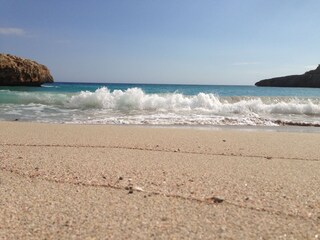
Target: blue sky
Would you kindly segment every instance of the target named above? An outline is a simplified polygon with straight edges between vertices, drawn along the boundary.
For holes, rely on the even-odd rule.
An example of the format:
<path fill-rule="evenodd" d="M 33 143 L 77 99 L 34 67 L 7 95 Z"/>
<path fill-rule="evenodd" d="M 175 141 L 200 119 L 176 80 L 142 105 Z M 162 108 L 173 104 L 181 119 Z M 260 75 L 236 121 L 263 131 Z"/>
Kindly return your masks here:
<path fill-rule="evenodd" d="M 175 0 L 60 0 L 0 0 L 0 52 L 9 53 L 38 61 L 48 66 L 56 81 L 111 82 L 213 84 L 252 84 L 261 79 L 282 75 L 302 73 L 320 64 L 320 33 L 319 29 L 320 19 L 320 1 L 316 0 Z"/>

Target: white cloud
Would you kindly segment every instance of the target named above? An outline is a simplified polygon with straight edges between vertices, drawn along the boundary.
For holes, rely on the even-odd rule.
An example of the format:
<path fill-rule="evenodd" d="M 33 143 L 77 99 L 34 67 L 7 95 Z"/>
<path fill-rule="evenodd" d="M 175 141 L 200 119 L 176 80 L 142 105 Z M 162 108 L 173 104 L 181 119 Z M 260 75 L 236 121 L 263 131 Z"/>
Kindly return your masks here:
<path fill-rule="evenodd" d="M 1 28 L 0 26 L 0 35 L 12 35 L 21 36 L 25 35 L 25 31 L 23 29 L 19 28 Z"/>

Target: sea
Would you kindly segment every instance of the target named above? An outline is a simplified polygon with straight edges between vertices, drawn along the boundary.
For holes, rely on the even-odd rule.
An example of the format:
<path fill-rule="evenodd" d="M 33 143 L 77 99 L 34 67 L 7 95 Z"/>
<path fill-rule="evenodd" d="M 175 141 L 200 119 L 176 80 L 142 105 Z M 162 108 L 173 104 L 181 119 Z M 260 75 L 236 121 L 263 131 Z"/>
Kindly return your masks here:
<path fill-rule="evenodd" d="M 310 88 L 282 88 L 247 86 L 203 85 L 144 84 L 87 83 L 75 83 L 58 82 L 51 84 L 45 84 L 40 87 L 0 87 L 0 121 L 17 121 L 76 124 L 98 124 L 172 126 L 200 126 L 204 127 L 221 126 L 267 126 L 271 127 L 284 126 L 310 126 L 316 127 L 320 126 L 320 89 Z"/>

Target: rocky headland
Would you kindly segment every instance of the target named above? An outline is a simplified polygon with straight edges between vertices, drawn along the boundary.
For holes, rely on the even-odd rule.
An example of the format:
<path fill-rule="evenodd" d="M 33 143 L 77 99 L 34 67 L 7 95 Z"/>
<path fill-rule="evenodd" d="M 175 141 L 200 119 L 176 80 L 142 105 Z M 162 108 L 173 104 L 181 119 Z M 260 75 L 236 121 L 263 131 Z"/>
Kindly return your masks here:
<path fill-rule="evenodd" d="M 279 77 L 268 79 L 262 80 L 254 84 L 257 86 L 276 87 L 301 87 L 316 88 L 320 88 L 320 65 L 314 70 L 312 70 L 300 75 L 294 75 Z"/>
<path fill-rule="evenodd" d="M 54 81 L 47 67 L 32 60 L 26 59 L 8 54 L 0 54 L 0 86 L 39 86 L 44 83 L 51 83 Z"/>

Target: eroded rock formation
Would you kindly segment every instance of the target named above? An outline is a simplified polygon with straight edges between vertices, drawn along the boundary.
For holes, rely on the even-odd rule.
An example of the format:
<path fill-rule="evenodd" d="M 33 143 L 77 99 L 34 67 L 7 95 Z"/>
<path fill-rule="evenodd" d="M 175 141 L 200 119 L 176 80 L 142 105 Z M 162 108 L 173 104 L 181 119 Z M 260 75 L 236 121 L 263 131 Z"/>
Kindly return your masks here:
<path fill-rule="evenodd" d="M 22 58 L 8 54 L 0 54 L 0 86 L 39 86 L 44 83 L 53 83 L 53 78 L 50 73 L 47 67 L 34 61 L 27 59 Z"/>
<path fill-rule="evenodd" d="M 305 87 L 316 88 L 320 88 L 320 65 L 314 70 L 312 70 L 305 73 L 301 75 L 294 75 L 274 78 L 262 80 L 254 84 L 257 86 L 279 87 Z"/>

